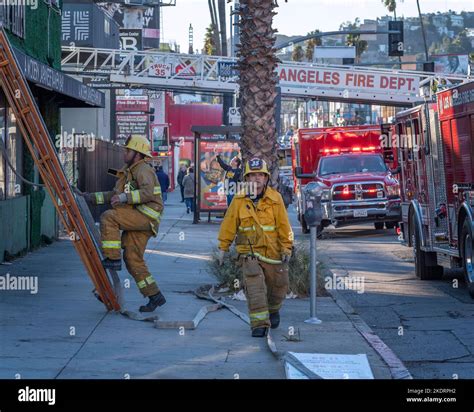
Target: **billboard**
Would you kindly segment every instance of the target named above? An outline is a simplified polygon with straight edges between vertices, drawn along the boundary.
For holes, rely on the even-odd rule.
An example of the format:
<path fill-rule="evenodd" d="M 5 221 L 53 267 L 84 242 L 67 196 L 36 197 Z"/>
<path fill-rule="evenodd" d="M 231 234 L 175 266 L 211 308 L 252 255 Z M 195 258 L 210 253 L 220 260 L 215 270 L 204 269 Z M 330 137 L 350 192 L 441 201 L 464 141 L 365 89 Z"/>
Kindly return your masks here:
<path fill-rule="evenodd" d="M 435 64 L 435 72 L 445 74 L 455 74 L 466 75 L 468 74 L 469 60 L 469 55 L 464 55 L 448 54 L 446 55 L 440 55 L 432 56 L 433 60 Z"/>
<path fill-rule="evenodd" d="M 200 211 L 222 211 L 227 209 L 226 195 L 223 191 L 225 172 L 220 166 L 216 158 L 219 153 L 223 160 L 228 164 L 232 158 L 240 153 L 239 145 L 236 141 L 222 140 L 200 140 L 198 149 L 199 165 L 198 173 L 199 181 L 199 189 L 198 198 Z"/>
<path fill-rule="evenodd" d="M 98 3 L 107 15 L 111 17 L 117 22 L 119 26 L 125 29 L 142 29 L 142 44 L 143 50 L 148 49 L 158 49 L 160 44 L 160 6 L 150 7 L 136 7 L 138 6 L 129 7 L 125 5 L 114 3 Z"/>
<path fill-rule="evenodd" d="M 123 115 L 119 113 L 116 117 L 116 143 L 124 143 L 127 138 L 130 134 L 138 134 L 148 136 L 149 124 L 149 119 L 148 115 L 127 114 Z"/>
<path fill-rule="evenodd" d="M 149 112 L 149 100 L 148 96 L 116 96 L 116 112 Z"/>

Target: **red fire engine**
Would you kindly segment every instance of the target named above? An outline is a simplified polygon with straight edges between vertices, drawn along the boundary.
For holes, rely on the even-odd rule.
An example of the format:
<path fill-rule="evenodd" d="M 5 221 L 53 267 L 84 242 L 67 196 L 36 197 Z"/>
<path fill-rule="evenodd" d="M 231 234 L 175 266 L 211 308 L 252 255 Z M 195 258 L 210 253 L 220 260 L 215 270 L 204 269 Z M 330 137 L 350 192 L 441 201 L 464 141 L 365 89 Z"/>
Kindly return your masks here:
<path fill-rule="evenodd" d="M 298 217 L 304 234 L 309 231 L 304 216 L 304 186 L 311 181 L 316 181 L 321 188 L 322 221 L 318 229 L 318 233 L 331 224 L 338 226 L 369 222 L 373 222 L 376 229 L 394 228 L 401 218 L 400 213 L 399 182 L 392 176 L 391 167 L 396 167 L 396 160 L 393 149 L 382 149 L 381 144 L 381 127 L 375 125 L 326 128 L 300 129 L 293 135 L 292 150 L 293 168 L 297 175 L 307 176 L 300 179 L 295 177 L 295 192 L 297 200 Z"/>
<path fill-rule="evenodd" d="M 473 266 L 474 202 L 474 81 L 437 93 L 437 103 L 424 104 L 398 114 L 389 140 L 399 147 L 398 152 L 401 169 L 400 175 L 402 208 L 401 241 L 414 249 L 416 275 L 422 279 L 433 279 L 442 277 L 443 267 L 454 268 L 463 268 L 470 295 L 474 298 L 474 270 Z"/>

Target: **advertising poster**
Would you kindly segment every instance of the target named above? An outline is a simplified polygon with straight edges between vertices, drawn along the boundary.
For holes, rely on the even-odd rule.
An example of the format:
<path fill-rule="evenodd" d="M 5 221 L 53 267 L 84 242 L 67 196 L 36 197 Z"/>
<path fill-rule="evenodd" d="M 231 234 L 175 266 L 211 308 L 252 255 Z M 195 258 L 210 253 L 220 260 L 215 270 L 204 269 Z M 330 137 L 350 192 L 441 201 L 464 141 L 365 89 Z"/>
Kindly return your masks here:
<path fill-rule="evenodd" d="M 444 55 L 432 56 L 435 63 L 435 73 L 446 74 L 457 74 L 468 75 L 469 59 L 468 55 L 459 55 L 451 54 L 449 55 Z"/>
<path fill-rule="evenodd" d="M 238 143 L 233 141 L 217 140 L 211 141 L 201 140 L 199 147 L 199 199 L 200 211 L 215 211 L 226 210 L 227 206 L 225 193 L 223 192 L 225 172 L 220 166 L 216 158 L 220 154 L 221 158 L 228 164 L 232 158 L 240 153 L 240 149 Z"/>
<path fill-rule="evenodd" d="M 149 124 L 149 119 L 147 115 L 141 115 L 132 114 L 128 115 L 116 115 L 116 141 L 119 143 L 124 142 L 130 134 L 138 134 L 148 136 Z"/>

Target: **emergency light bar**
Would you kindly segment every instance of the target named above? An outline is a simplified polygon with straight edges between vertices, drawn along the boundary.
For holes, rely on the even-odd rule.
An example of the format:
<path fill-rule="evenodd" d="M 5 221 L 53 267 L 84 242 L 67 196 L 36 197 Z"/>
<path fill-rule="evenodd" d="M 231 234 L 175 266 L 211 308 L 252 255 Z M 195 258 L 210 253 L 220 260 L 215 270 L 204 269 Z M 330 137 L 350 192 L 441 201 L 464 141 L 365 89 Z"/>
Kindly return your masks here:
<path fill-rule="evenodd" d="M 332 153 L 348 152 L 350 153 L 363 151 L 364 152 L 374 151 L 378 148 L 374 146 L 368 146 L 370 147 L 366 147 L 360 148 L 362 147 L 345 148 L 339 149 L 341 148 L 332 148 L 320 149 L 318 152 L 327 154 Z"/>

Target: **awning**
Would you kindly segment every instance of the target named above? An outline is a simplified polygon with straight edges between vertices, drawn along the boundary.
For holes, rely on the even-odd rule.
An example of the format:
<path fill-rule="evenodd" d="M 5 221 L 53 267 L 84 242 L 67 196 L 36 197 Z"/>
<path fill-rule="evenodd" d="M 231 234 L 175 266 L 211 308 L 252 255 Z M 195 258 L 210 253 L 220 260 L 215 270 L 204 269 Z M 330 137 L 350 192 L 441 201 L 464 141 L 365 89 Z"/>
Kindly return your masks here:
<path fill-rule="evenodd" d="M 16 48 L 13 48 L 18 63 L 23 73 L 28 81 L 38 86 L 65 96 L 62 107 L 97 107 L 101 108 L 105 107 L 105 94 L 96 89 L 92 88 L 73 78 L 29 56 Z"/>

